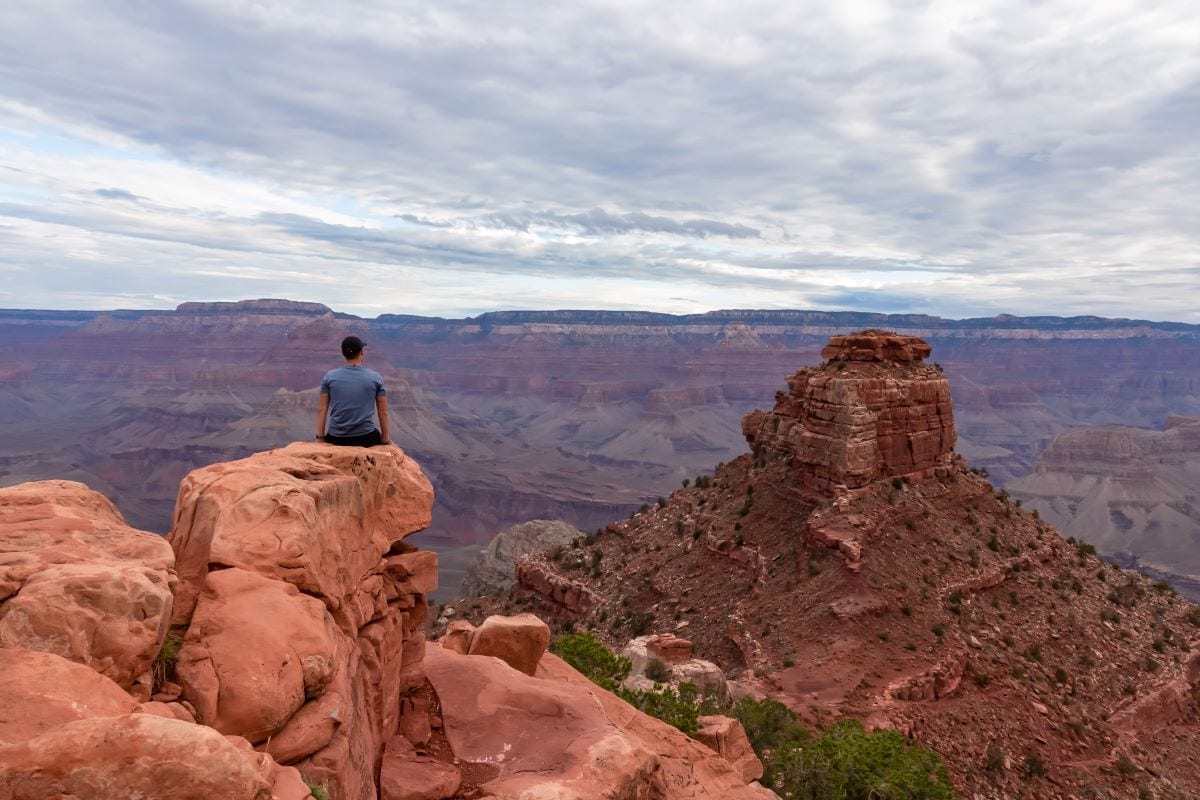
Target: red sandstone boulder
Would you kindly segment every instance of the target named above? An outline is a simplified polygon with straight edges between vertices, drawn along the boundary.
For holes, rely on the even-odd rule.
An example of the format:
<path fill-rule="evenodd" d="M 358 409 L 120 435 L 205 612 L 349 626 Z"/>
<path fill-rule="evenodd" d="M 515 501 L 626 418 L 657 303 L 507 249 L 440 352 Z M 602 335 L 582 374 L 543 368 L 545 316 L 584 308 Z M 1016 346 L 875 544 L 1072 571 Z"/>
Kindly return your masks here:
<path fill-rule="evenodd" d="M 439 644 L 446 649 L 464 655 L 469 653 L 472 638 L 476 629 L 468 620 L 453 620 L 448 624 L 445 632 L 439 640 Z"/>
<path fill-rule="evenodd" d="M 396 447 L 357 448 L 298 442 L 284 448 L 193 471 L 182 482 L 170 539 L 177 555 L 181 582 L 174 622 L 187 623 L 210 565 L 234 566 L 294 584 L 303 591 L 320 598 L 335 612 L 352 600 L 364 578 L 378 566 L 381 557 L 396 542 L 429 524 L 433 498 L 432 488 L 419 466 Z"/>
<path fill-rule="evenodd" d="M 668 725 L 646 715 L 597 686 L 549 653 L 541 658 L 536 677 L 525 676 L 497 660 L 458 655 L 433 644 L 427 650 L 426 670 L 441 702 L 445 734 L 458 759 L 490 766 L 498 773 L 479 787 L 498 800 L 540 797 L 550 798 L 651 797 L 661 800 L 761 800 L 772 796 L 760 787 L 749 786 L 727 761 Z"/>
<path fill-rule="evenodd" d="M 384 752 L 380 775 L 380 800 L 446 800 L 455 796 L 462 782 L 461 772 L 454 766 L 423 756 L 418 756 L 410 742 L 402 737 L 395 737 L 388 744 Z"/>
<path fill-rule="evenodd" d="M 489 617 L 472 633 L 468 655 L 496 656 L 514 668 L 528 675 L 533 675 L 542 656 L 546 651 L 550 638 L 549 626 L 533 614 L 520 614 L 509 617 L 493 615 Z"/>
<path fill-rule="evenodd" d="M 235 568 L 209 572 L 181 650 L 176 670 L 187 697 L 196 707 L 202 722 L 224 733 L 237 734 L 257 743 L 278 732 L 307 699 L 321 696 L 332 678 L 336 663 L 335 627 L 323 603 L 300 593 L 295 586 Z"/>
<path fill-rule="evenodd" d="M 272 800 L 271 786 L 260 774 L 258 768 L 218 732 L 206 727 L 147 714 L 89 719 L 66 723 L 25 742 L 0 748 L 0 797 L 24 800 L 112 800 L 116 798 L 139 798 L 155 800 Z"/>
<path fill-rule="evenodd" d="M 746 782 L 761 779 L 764 770 L 763 765 L 754 752 L 741 722 L 726 716 L 715 715 L 699 717 L 701 728 L 695 735 L 695 739 L 719 754 L 735 767 Z"/>
<path fill-rule="evenodd" d="M 114 682 L 83 665 L 52 654 L 16 648 L 0 648 L 0 746 L 25 741 L 68 722 L 99 717 L 124 716 L 134 711 L 137 703 Z"/>
<path fill-rule="evenodd" d="M 646 642 L 646 649 L 651 656 L 658 658 L 668 665 L 682 664 L 692 658 L 693 647 L 692 642 L 678 637 L 671 633 L 652 635 Z"/>
<path fill-rule="evenodd" d="M 130 528 L 108 499 L 80 484 L 66 481 L 43 481 L 0 489 L 0 646 L 41 650 L 86 664 L 127 688 L 151 666 L 164 636 L 171 613 L 174 558 L 167 543 L 158 536 Z"/>

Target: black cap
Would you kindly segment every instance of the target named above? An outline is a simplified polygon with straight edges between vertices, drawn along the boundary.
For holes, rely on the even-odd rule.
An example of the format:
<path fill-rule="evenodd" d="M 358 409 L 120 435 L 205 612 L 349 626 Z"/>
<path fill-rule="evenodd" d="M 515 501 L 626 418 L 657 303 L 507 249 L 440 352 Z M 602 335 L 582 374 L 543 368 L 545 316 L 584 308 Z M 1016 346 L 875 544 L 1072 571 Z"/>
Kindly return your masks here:
<path fill-rule="evenodd" d="M 346 359 L 352 359 L 357 357 L 362 351 L 366 344 L 358 337 L 352 335 L 344 338 L 341 343 L 341 352 Z"/>

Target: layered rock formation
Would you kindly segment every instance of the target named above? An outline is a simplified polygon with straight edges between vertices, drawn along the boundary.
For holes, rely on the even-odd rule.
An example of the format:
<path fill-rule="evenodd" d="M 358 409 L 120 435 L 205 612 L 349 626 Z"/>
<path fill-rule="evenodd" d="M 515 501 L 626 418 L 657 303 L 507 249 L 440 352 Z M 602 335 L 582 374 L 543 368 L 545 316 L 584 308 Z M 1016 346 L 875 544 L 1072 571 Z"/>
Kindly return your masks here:
<path fill-rule="evenodd" d="M 821 355 L 829 360 L 823 367 L 802 369 L 788 380 L 790 392 L 779 395 L 773 412 L 752 412 L 743 420 L 743 430 L 756 454 L 766 451 L 789 454 L 798 467 L 807 487 L 823 492 L 838 486 L 857 488 L 884 477 L 922 474 L 948 462 L 956 440 L 949 385 L 941 370 L 922 363 L 932 349 L 920 339 L 877 331 L 834 337 Z"/>
<path fill-rule="evenodd" d="M 336 342 L 352 332 L 372 343 L 370 362 L 388 378 L 396 440 L 422 464 L 438 490 L 433 522 L 422 538 L 426 547 L 483 546 L 495 532 L 528 519 L 562 519 L 588 532 L 630 513 L 690 477 L 742 452 L 741 416 L 768 403 L 783 376 L 817 359 L 829 337 L 857 327 L 884 327 L 927 339 L 954 382 L 959 451 L 1001 483 L 1028 472 L 1051 437 L 1071 427 L 1120 424 L 1160 429 L 1169 415 L 1200 415 L 1200 326 L 1127 320 L 1038 318 L 944 319 L 929 316 L 746 310 L 681 316 L 627 312 L 509 312 L 456 320 L 390 315 L 364 320 L 315 305 L 259 302 L 187 305 L 172 311 L 68 312 L 0 311 L 0 484 L 59 477 L 80 480 L 112 497 L 135 527 L 166 533 L 180 480 L 191 469 L 311 437 L 316 381 L 339 360 Z"/>
<path fill-rule="evenodd" d="M 1144 568 L 1200 594 L 1200 417 L 1171 417 L 1160 431 L 1115 426 L 1078 428 L 1056 436 L 1035 464 L 1033 473 L 1011 482 L 1007 489 L 1067 535 L 1092 543 L 1103 552 Z"/>
<path fill-rule="evenodd" d="M 520 608 L 592 629 L 615 650 L 638 635 L 686 637 L 698 655 L 789 706 L 809 725 L 819 729 L 844 716 L 903 731 L 942 754 L 963 797 L 1200 797 L 1194 751 L 1200 744 L 1199 610 L 1161 584 L 1102 562 L 1086 547 L 1073 545 L 949 451 L 955 432 L 946 385 L 921 342 L 867 332 L 831 342 L 827 364 L 799 372 L 772 412 L 752 413 L 744 423 L 753 449 L 629 519 L 611 525 L 562 558 L 528 557 L 538 565 L 537 587 L 522 582 L 479 614 Z M 570 609 L 542 587 L 569 583 L 592 599 L 588 610 Z"/>
<path fill-rule="evenodd" d="M 461 596 L 474 596 L 503 593 L 516 581 L 516 564 L 519 558 L 529 554 L 547 551 L 557 547 L 565 547 L 585 535 L 578 529 L 561 521 L 547 520 L 531 520 L 511 527 L 497 534 L 488 545 L 468 566 L 461 585 Z"/>

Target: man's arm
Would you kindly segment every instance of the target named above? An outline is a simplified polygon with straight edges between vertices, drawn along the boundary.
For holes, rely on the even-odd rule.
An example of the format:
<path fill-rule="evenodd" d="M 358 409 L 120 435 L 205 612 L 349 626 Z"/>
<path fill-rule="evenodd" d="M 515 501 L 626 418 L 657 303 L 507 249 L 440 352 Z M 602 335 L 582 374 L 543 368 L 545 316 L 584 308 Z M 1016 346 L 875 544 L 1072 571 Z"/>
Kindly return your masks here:
<path fill-rule="evenodd" d="M 390 443 L 387 401 L 386 395 L 381 394 L 376 396 L 376 406 L 378 414 L 380 426 L 380 431 L 383 445 Z"/>
<path fill-rule="evenodd" d="M 316 438 L 319 440 L 325 436 L 330 397 L 328 393 L 321 393 L 319 396 L 319 404 L 317 416 Z"/>

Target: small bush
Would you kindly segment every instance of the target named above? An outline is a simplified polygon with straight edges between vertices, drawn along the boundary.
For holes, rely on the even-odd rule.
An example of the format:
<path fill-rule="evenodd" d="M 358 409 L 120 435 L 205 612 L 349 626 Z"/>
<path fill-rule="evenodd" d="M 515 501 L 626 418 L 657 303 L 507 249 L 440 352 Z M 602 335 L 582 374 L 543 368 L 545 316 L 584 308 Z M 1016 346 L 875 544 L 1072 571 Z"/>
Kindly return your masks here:
<path fill-rule="evenodd" d="M 613 692 L 630 672 L 631 664 L 629 659 L 613 654 L 592 634 L 561 634 L 550 645 L 551 651 L 599 686 Z"/>
<path fill-rule="evenodd" d="M 167 681 L 174 677 L 175 666 L 178 660 L 183 641 L 182 635 L 175 631 L 169 631 L 164 639 L 159 652 L 152 666 L 153 689 L 156 691 Z"/>
<path fill-rule="evenodd" d="M 700 709 L 697 700 L 697 689 L 693 684 L 685 683 L 680 685 L 678 693 L 669 687 L 656 691 L 639 691 L 621 690 L 617 692 L 620 697 L 643 712 L 671 725 L 689 736 L 699 730 Z"/>
<path fill-rule="evenodd" d="M 330 800 L 328 791 L 321 785 L 306 777 L 301 777 L 307 787 L 314 800 Z"/>
<path fill-rule="evenodd" d="M 995 742 L 990 742 L 986 751 L 984 765 L 985 770 L 989 772 L 996 773 L 1003 771 L 1004 767 L 1004 757 L 1003 752 Z"/>
<path fill-rule="evenodd" d="M 656 683 L 663 684 L 670 682 L 671 674 L 670 670 L 662 660 L 657 658 L 651 658 L 648 662 L 645 669 L 645 677 Z"/>
<path fill-rule="evenodd" d="M 1035 753 L 1032 753 L 1026 756 L 1024 763 L 1024 771 L 1028 778 L 1042 778 L 1046 774 L 1044 761 L 1041 756 Z"/>

